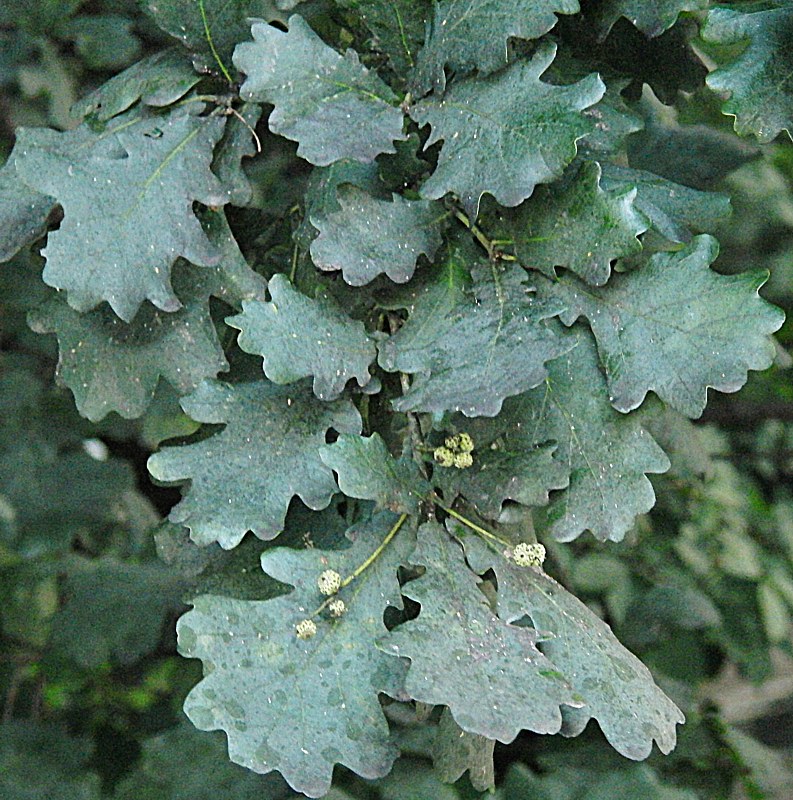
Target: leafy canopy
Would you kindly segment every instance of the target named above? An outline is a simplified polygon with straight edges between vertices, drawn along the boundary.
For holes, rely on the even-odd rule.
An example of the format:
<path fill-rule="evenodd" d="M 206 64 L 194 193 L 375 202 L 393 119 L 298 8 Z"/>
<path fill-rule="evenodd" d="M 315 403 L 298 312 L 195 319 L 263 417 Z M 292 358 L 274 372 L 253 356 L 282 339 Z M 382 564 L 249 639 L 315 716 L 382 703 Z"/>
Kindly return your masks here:
<path fill-rule="evenodd" d="M 649 620 L 661 615 L 671 594 L 688 609 L 690 630 L 723 624 L 721 645 L 750 663 L 745 638 L 760 637 L 746 604 L 761 607 L 772 641 L 780 640 L 789 587 L 745 542 L 740 527 L 713 522 L 714 562 L 733 554 L 728 578 L 713 579 L 708 544 L 689 531 L 673 547 L 643 518 L 657 502 L 652 477 L 669 471 L 682 483 L 705 469 L 694 426 L 713 390 L 732 393 L 772 361 L 783 314 L 759 295 L 766 273 L 713 270 L 719 247 L 710 233 L 731 210 L 727 196 L 706 190 L 726 169 L 705 159 L 695 181 L 668 157 L 692 138 L 662 104 L 637 100 L 646 79 L 668 100 L 704 87 L 704 67 L 689 44 L 698 19 L 715 68 L 707 79 L 742 132 L 766 142 L 790 126 L 789 9 L 770 4 L 711 9 L 705 0 L 638 3 L 627 0 L 340 0 L 328 3 L 160 0 L 144 4 L 158 45 L 76 103 L 73 126 L 22 129 L 0 175 L 0 282 L 21 359 L 56 348 L 23 328 L 57 336 L 57 374 L 85 418 L 163 446 L 147 460 L 152 479 L 182 491 L 155 540 L 165 565 L 154 565 L 141 544 L 129 562 L 104 544 L 131 521 L 133 474 L 113 460 L 94 460 L 82 423 L 63 424 L 69 435 L 50 441 L 46 419 L 28 413 L 42 398 L 41 386 L 12 364 L 0 370 L 0 556 L 13 562 L 25 553 L 50 559 L 3 601 L 12 611 L 63 586 L 71 598 L 24 634 L 87 669 L 144 656 L 179 597 L 193 606 L 177 623 L 180 653 L 204 665 L 184 705 L 196 729 L 224 731 L 230 760 L 315 798 L 330 792 L 337 763 L 376 784 L 385 798 L 408 773 L 433 796 L 450 797 L 408 753 L 424 755 L 445 782 L 467 773 L 476 791 L 494 788 L 494 742 L 511 743 L 523 730 L 576 737 L 594 720 L 614 750 L 635 761 L 672 750 L 684 715 L 647 668 L 570 588 L 605 586 L 608 621 L 623 623 L 634 587 L 627 565 L 599 545 L 648 536 L 666 561 L 689 559 L 704 586 L 668 587 L 643 599 Z M 182 732 L 145 746 L 139 774 L 148 792 L 179 780 L 155 765 L 158 751 L 215 752 L 216 740 Z M 658 787 L 654 771 L 637 766 L 617 772 L 612 785 L 571 767 L 566 777 L 629 795 Z M 64 36 L 79 49 L 112 26 L 105 20 L 66 24 Z M 255 796 L 255 786 L 226 765 L 206 785 L 234 782 L 241 797 Z M 753 579 L 763 584 L 728 610 L 721 588 Z M 508 778 L 522 792 L 545 793 L 546 778 L 515 771 Z M 119 44 L 92 54 L 136 52 L 132 27 L 119 17 Z M 654 635 L 649 625 L 627 633 L 638 645 Z M 135 775 L 121 785 L 119 797 L 135 794 Z M 12 761 L 21 729 L 0 756 Z M 17 619 L 4 610 L 3 625 L 17 635 Z M 643 576 L 661 571 L 658 561 L 641 565 Z M 74 540 L 81 554 L 61 565 Z M 93 779 L 74 789 L 94 797 Z M 58 524 L 51 502 L 70 517 Z M 565 546 L 589 532 L 580 549 Z"/>

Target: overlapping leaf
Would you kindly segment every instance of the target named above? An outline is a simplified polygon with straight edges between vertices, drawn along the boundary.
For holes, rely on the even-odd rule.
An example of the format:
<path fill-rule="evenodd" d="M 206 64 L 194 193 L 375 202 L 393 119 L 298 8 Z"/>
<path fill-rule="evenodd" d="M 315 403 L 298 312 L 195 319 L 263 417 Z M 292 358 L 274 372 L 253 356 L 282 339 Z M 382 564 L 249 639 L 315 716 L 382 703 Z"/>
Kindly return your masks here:
<path fill-rule="evenodd" d="M 442 267 L 417 285 L 410 295 L 408 320 L 398 332 L 380 344 L 379 362 L 384 369 L 415 375 L 409 391 L 392 403 L 397 411 L 461 411 L 468 416 L 493 416 L 498 413 L 505 398 L 536 386 L 546 375 L 545 362 L 558 356 L 570 346 L 550 330 L 543 321 L 561 311 L 562 305 L 539 302 L 524 282 L 526 274 L 513 264 L 503 267 L 479 261 L 471 270 L 474 285 L 467 291 L 469 253 L 453 248 Z"/>
<path fill-rule="evenodd" d="M 383 152 L 394 152 L 393 141 L 405 138 L 402 132 L 403 116 L 393 92 L 377 75 L 368 71 L 360 62 L 356 53 L 349 49 L 344 57 L 324 43 L 300 16 L 290 17 L 288 33 L 263 23 L 255 23 L 251 30 L 254 41 L 239 43 L 234 54 L 234 63 L 247 77 L 240 91 L 242 96 L 254 101 L 272 103 L 275 107 L 269 118 L 269 128 L 275 133 L 298 142 L 298 154 L 312 163 L 321 166 L 346 158 L 367 162 Z"/>
<path fill-rule="evenodd" d="M 699 236 L 680 252 L 656 254 L 640 269 L 614 277 L 606 290 L 588 287 L 573 278 L 563 278 L 548 289 L 555 298 L 564 298 L 567 307 L 561 317 L 568 325 L 585 315 L 597 340 L 600 359 L 607 376 L 611 403 L 620 411 L 627 412 L 641 405 L 648 391 L 653 391 L 667 404 L 693 418 L 700 416 L 707 402 L 707 388 L 734 393 L 745 383 L 749 369 L 764 369 L 771 365 L 775 351 L 770 335 L 781 326 L 785 315 L 757 294 L 768 274 L 757 271 L 723 277 L 709 269 L 719 250 L 713 237 Z"/>
<path fill-rule="evenodd" d="M 669 753 L 676 744 L 676 725 L 684 723 L 683 713 L 658 687 L 646 666 L 620 643 L 606 624 L 584 604 L 540 569 L 521 567 L 492 552 L 480 541 L 464 534 L 466 554 L 473 568 L 481 574 L 493 568 L 498 582 L 497 613 L 504 622 L 515 622 L 528 615 L 535 629 L 552 635 L 542 642 L 543 653 L 568 680 L 583 702 L 581 707 L 563 709 L 563 735 L 576 736 L 582 732 L 591 718 L 595 719 L 611 745 L 624 756 L 637 760 L 648 758 L 655 740 L 661 752 Z"/>
<path fill-rule="evenodd" d="M 419 530 L 419 541 L 410 563 L 426 567 L 423 576 L 403 586 L 402 593 L 421 604 L 420 616 L 396 627 L 378 642 L 385 652 L 411 660 L 404 687 L 411 697 L 425 703 L 448 706 L 456 723 L 468 732 L 509 744 L 523 728 L 541 733 L 557 733 L 562 725 L 561 705 L 579 706 L 581 701 L 554 665 L 535 647 L 540 638 L 535 630 L 502 622 L 490 609 L 484 596 L 477 587 L 477 578 L 468 568 L 461 547 L 436 523 L 427 523 Z"/>
<path fill-rule="evenodd" d="M 312 375 L 314 392 L 321 400 L 333 400 L 339 397 L 350 379 L 354 377 L 362 388 L 370 382 L 369 367 L 376 358 L 375 344 L 361 322 L 350 319 L 329 296 L 310 298 L 297 291 L 283 274 L 277 274 L 269 280 L 270 302 L 255 300 L 243 303 L 243 313 L 227 319 L 228 324 L 240 330 L 239 345 L 244 351 L 263 356 L 263 369 L 268 378 L 278 384 L 287 384 Z"/>
<path fill-rule="evenodd" d="M 626 18 L 638 29 L 649 37 L 656 37 L 673 26 L 679 15 L 685 11 L 697 11 L 707 6 L 709 0 L 654 0 L 650 3 L 643 0 L 600 0 L 591 11 L 591 17 L 601 37 L 605 38 L 620 17 Z"/>
<path fill-rule="evenodd" d="M 217 268 L 197 268 L 183 262 L 175 268 L 174 288 L 183 305 L 178 311 L 169 314 L 144 303 L 130 324 L 123 322 L 105 305 L 84 314 L 77 313 L 59 296 L 53 296 L 28 314 L 29 325 L 38 333 L 56 333 L 59 344 L 58 379 L 72 390 L 78 410 L 90 420 L 97 421 L 113 411 L 126 418 L 140 417 L 149 406 L 161 377 L 181 394 L 189 393 L 203 380 L 226 370 L 228 366 L 209 312 L 209 299 L 212 294 L 236 305 L 244 298 L 263 297 L 266 282 L 248 267 L 232 238 L 223 214 L 208 212 L 203 217 L 205 232 L 224 256 Z"/>
<path fill-rule="evenodd" d="M 390 201 L 379 200 L 353 185 L 339 191 L 337 201 L 341 209 L 322 216 L 311 216 L 311 223 L 321 232 L 311 245 L 311 255 L 315 265 L 324 270 L 341 270 L 345 281 L 352 286 L 362 286 L 383 273 L 396 283 L 404 283 L 412 277 L 417 260 L 422 253 L 432 259 L 441 244 L 440 221 L 444 214 L 436 203 L 418 200 L 411 201 L 394 194 Z"/>
<path fill-rule="evenodd" d="M 402 607 L 397 571 L 413 547 L 413 537 L 404 529 L 350 587 L 340 592 L 348 610 L 338 621 L 319 615 L 316 635 L 304 641 L 296 636 L 295 626 L 319 606 L 323 599 L 317 588 L 317 577 L 329 567 L 346 576 L 369 557 L 397 518 L 386 512 L 350 532 L 354 542 L 348 550 L 270 549 L 262 557 L 262 569 L 277 580 L 295 587 L 290 593 L 265 601 L 247 601 L 207 595 L 195 599 L 194 608 L 177 623 L 181 654 L 200 659 L 213 667 L 187 697 L 185 711 L 196 726 L 203 730 L 224 729 L 228 735 L 230 760 L 263 774 L 277 769 L 295 789 L 316 798 L 330 789 L 334 764 L 340 763 L 369 779 L 386 775 L 398 754 L 378 699 L 380 693 L 403 698 L 404 663 L 377 650 L 375 640 L 387 632 L 382 616 L 387 606 Z"/>
<path fill-rule="evenodd" d="M 226 549 L 236 546 L 249 529 L 262 539 L 272 539 L 282 530 L 288 506 L 294 496 L 299 496 L 307 506 L 316 510 L 326 507 L 337 489 L 331 470 L 319 459 L 318 448 L 325 443 L 325 434 L 331 427 L 341 433 L 360 433 L 361 419 L 353 405 L 345 400 L 324 403 L 316 400 L 308 384 L 280 387 L 265 381 L 231 385 L 205 381 L 196 392 L 181 401 L 183 408 L 195 421 L 226 425 L 224 430 L 202 441 L 181 447 L 166 447 L 148 460 L 149 471 L 156 479 L 165 482 L 191 482 L 181 502 L 172 511 L 169 519 L 190 527 L 193 540 L 201 544 L 217 542 Z"/>
<path fill-rule="evenodd" d="M 579 0 L 444 0 L 436 4 L 427 42 L 418 54 L 416 67 L 412 80 L 412 88 L 420 96 L 434 89 L 443 93 L 446 84 L 445 67 L 460 75 L 476 69 L 483 76 L 505 67 L 508 61 L 508 42 L 510 38 L 537 39 L 555 26 L 558 14 L 573 14 L 579 11 Z"/>
<path fill-rule="evenodd" d="M 673 182 L 653 173 L 608 164 L 603 166 L 601 185 L 606 191 L 623 192 L 635 188 L 637 192 L 634 205 L 649 221 L 654 229 L 663 236 L 673 242 L 686 243 L 692 240 L 692 232 L 703 233 L 712 230 L 717 223 L 730 215 L 731 209 L 729 197 L 722 193 L 700 191 Z"/>
<path fill-rule="evenodd" d="M 506 215 L 507 227 L 514 241 L 515 254 L 524 266 L 538 270 L 555 278 L 555 267 L 566 267 L 587 282 L 597 286 L 604 284 L 609 278 L 612 261 L 642 250 L 638 236 L 648 228 L 644 219 L 635 209 L 636 187 L 607 192 L 600 185 L 601 169 L 597 162 L 586 162 L 571 182 L 538 188 L 533 196 L 512 213 Z"/>
<path fill-rule="evenodd" d="M 249 31 L 249 16 L 261 15 L 262 5 L 254 0 L 195 0 L 147 0 L 143 6 L 159 27 L 178 40 L 196 56 L 202 68 L 219 71 L 218 57 L 225 65 L 229 62 L 234 46 L 245 39 Z"/>
<path fill-rule="evenodd" d="M 398 461 L 391 456 L 381 436 L 376 433 L 369 437 L 342 434 L 336 442 L 323 448 L 320 453 L 323 462 L 337 473 L 339 486 L 342 492 L 349 497 L 376 501 L 378 508 L 385 508 L 397 513 L 418 514 L 420 499 L 428 493 L 429 487 L 419 474 L 416 463 L 404 458 Z"/>
<path fill-rule="evenodd" d="M 569 542 L 587 529 L 598 539 L 620 541 L 631 527 L 636 516 L 651 510 L 656 497 L 646 474 L 665 472 L 669 466 L 668 458 L 636 419 L 616 412 L 609 403 L 606 382 L 599 368 L 594 344 L 589 336 L 582 331 L 574 348 L 549 364 L 549 375 L 544 385 L 507 402 L 497 422 L 504 425 L 507 452 L 513 438 L 526 447 L 550 441 L 557 443 L 553 458 L 569 477 L 567 488 L 552 495 L 545 522 L 554 538 Z M 518 456 L 512 456 L 516 471 L 522 466 Z M 525 468 L 515 474 L 530 481 L 531 473 L 525 476 Z"/>
<path fill-rule="evenodd" d="M 425 146 L 444 140 L 436 170 L 421 189 L 424 197 L 438 199 L 451 192 L 458 196 L 471 217 L 476 218 L 482 194 L 489 192 L 501 205 L 515 206 L 531 195 L 536 185 L 557 178 L 576 153 L 576 141 L 595 129 L 595 122 L 581 112 L 599 101 L 606 90 L 598 75 L 593 74 L 570 86 L 556 86 L 540 81 L 540 77 L 552 63 L 557 47 L 548 43 L 541 45 L 530 62 L 520 61 L 489 77 L 464 80 L 451 86 L 442 98 L 429 97 L 410 108 L 411 117 L 421 125 L 429 124 L 432 132 Z"/>
<path fill-rule="evenodd" d="M 159 107 L 170 105 L 189 91 L 200 79 L 189 63 L 189 59 L 177 48 L 169 48 L 148 56 L 112 78 L 76 103 L 71 112 L 80 116 L 93 115 L 98 121 L 106 121 L 126 110 L 139 101 L 148 106 Z"/>
<path fill-rule="evenodd" d="M 220 255 L 206 236 L 192 210 L 194 200 L 210 205 L 223 205 L 228 197 L 210 170 L 212 151 L 223 131 L 223 118 L 204 118 L 176 112 L 165 119 L 143 120 L 115 133 L 112 142 L 121 152 L 63 152 L 62 134 L 49 130 L 27 131 L 20 144 L 22 151 L 15 164 L 24 181 L 36 190 L 56 198 L 65 211 L 61 227 L 50 235 L 44 253 L 47 259 L 44 281 L 67 292 L 70 305 L 80 311 L 88 311 L 106 300 L 120 317 L 129 323 L 145 298 L 164 311 L 174 311 L 181 306 L 170 284 L 170 268 L 179 255 L 203 267 L 217 265 Z"/>
<path fill-rule="evenodd" d="M 765 5 L 745 8 L 715 8 L 710 11 L 702 31 L 702 37 L 708 42 L 725 45 L 748 42 L 746 49 L 731 63 L 710 73 L 707 78 L 708 86 L 718 92 L 729 92 L 730 98 L 723 106 L 724 113 L 735 116 L 735 131 L 742 135 L 754 133 L 760 142 L 770 142 L 784 129 L 793 136 L 793 55 L 789 44 L 793 35 L 793 9 L 786 3 L 776 8 Z"/>
<path fill-rule="evenodd" d="M 417 53 L 424 39 L 426 22 L 431 16 L 432 0 L 337 0 L 337 4 L 356 13 L 372 34 L 371 44 L 374 49 L 387 55 L 390 63 L 397 75 L 403 76 L 414 66 Z"/>

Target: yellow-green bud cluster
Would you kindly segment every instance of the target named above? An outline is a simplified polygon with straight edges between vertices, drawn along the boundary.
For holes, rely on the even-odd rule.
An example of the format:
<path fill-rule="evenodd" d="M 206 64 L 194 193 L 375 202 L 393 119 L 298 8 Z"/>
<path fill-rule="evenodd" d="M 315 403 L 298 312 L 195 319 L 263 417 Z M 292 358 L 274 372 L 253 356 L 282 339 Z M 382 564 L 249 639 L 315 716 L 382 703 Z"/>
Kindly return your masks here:
<path fill-rule="evenodd" d="M 546 548 L 540 543 L 520 543 L 513 549 L 513 558 L 516 564 L 520 566 L 527 566 L 540 567 L 544 563 L 546 556 Z"/>
<path fill-rule="evenodd" d="M 327 596 L 331 596 L 337 593 L 341 587 L 341 577 L 339 573 L 334 570 L 329 569 L 322 572 L 318 579 L 317 583 L 320 593 Z"/>
<path fill-rule="evenodd" d="M 316 634 L 317 630 L 316 624 L 310 619 L 302 619 L 296 626 L 296 634 L 299 639 L 306 640 L 311 638 Z"/>
<path fill-rule="evenodd" d="M 453 466 L 459 469 L 464 469 L 473 465 L 473 459 L 471 452 L 474 448 L 474 444 L 472 439 L 468 433 L 460 433 L 446 438 L 443 446 L 435 448 L 433 455 L 436 462 L 442 467 L 449 467 Z"/>
<path fill-rule="evenodd" d="M 346 611 L 346 605 L 342 599 L 337 598 L 329 602 L 328 609 L 332 617 L 337 618 L 341 617 Z"/>

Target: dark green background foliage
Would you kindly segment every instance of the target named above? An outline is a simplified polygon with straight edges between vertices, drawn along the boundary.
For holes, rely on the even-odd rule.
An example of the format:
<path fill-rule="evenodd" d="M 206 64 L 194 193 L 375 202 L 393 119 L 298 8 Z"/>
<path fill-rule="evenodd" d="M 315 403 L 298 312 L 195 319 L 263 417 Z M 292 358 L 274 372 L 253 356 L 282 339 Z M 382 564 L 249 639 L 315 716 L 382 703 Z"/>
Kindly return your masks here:
<path fill-rule="evenodd" d="M 198 800 L 309 797 L 409 800 L 773 799 L 793 796 L 793 391 L 790 386 L 793 283 L 793 3 L 606 0 L 37 0 L 0 4 L 0 790 L 3 798 Z M 548 551 L 544 567 L 522 566 L 520 553 L 539 540 Z M 322 595 L 316 580 L 329 569 L 340 575 L 338 597 Z"/>

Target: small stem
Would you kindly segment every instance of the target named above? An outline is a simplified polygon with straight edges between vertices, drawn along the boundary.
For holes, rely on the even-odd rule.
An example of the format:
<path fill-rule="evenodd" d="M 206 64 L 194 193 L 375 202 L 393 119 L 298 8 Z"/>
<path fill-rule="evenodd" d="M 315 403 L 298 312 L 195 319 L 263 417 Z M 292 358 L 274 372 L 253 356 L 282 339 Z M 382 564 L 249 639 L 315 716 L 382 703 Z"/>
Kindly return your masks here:
<path fill-rule="evenodd" d="M 394 525 L 381 543 L 371 555 L 358 567 L 349 576 L 342 580 L 341 585 L 342 588 L 346 587 L 371 565 L 379 556 L 398 532 L 408 517 L 408 513 L 403 513 Z"/>
<path fill-rule="evenodd" d="M 229 107 L 229 112 L 241 121 L 249 130 L 255 142 L 257 155 L 262 152 L 262 146 L 260 138 L 253 127 L 242 115 L 242 114 L 232 107 Z"/>
<path fill-rule="evenodd" d="M 290 273 L 289 280 L 294 285 L 298 261 L 299 255 L 299 246 L 296 242 L 293 248 Z"/>
<path fill-rule="evenodd" d="M 349 575 L 341 581 L 340 588 L 345 588 L 364 572 L 382 553 L 399 531 L 409 515 L 407 513 L 403 513 L 379 545 L 370 556 Z M 338 595 L 338 593 L 327 597 L 311 615 L 313 617 L 319 615 Z"/>
<path fill-rule="evenodd" d="M 470 219 L 465 213 L 458 209 L 454 209 L 452 213 L 462 224 L 466 226 L 474 237 L 486 251 L 490 260 L 516 261 L 516 256 L 503 253 L 498 249 L 498 245 L 509 245 L 515 243 L 511 240 L 492 240 L 474 223 Z"/>
<path fill-rule="evenodd" d="M 451 516 L 461 522 L 475 532 L 489 540 L 494 541 L 505 547 L 511 547 L 510 543 L 478 525 L 439 501 L 436 496 L 431 499 L 436 505 Z"/>
<path fill-rule="evenodd" d="M 204 28 L 206 38 L 213 56 L 226 80 L 232 85 L 234 82 L 228 70 L 222 60 L 215 46 L 210 29 L 204 5 L 204 0 L 197 0 Z"/>

